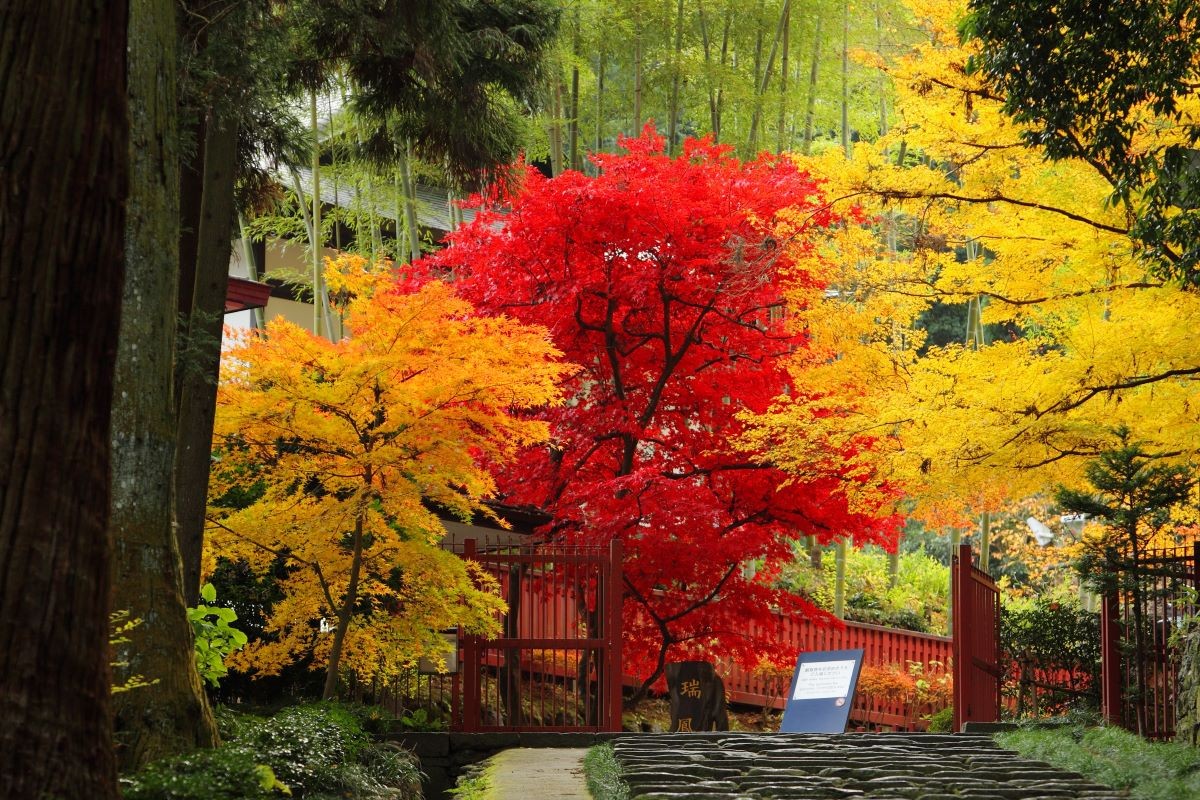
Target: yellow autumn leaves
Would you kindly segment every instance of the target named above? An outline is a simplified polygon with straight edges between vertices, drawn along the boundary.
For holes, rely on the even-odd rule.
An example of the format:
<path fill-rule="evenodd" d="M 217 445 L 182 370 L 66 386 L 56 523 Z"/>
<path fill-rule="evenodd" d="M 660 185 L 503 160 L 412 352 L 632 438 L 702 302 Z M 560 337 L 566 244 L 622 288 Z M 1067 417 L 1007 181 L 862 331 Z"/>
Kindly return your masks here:
<path fill-rule="evenodd" d="M 569 370 L 543 331 L 503 318 L 481 318 L 440 281 L 411 294 L 399 291 L 390 270 L 372 270 L 360 259 L 345 257 L 328 265 L 330 291 L 346 298 L 347 339 L 332 343 L 281 319 L 239 338 L 225 355 L 216 417 L 209 557 L 244 558 L 260 571 L 275 563 L 287 565 L 282 590 L 262 638 L 237 655 L 234 666 L 267 675 L 306 656 L 323 667 L 337 642 L 341 663 L 362 676 L 395 671 L 425 655 L 441 655 L 440 629 L 459 624 L 475 634 L 491 631 L 500 601 L 484 579 L 438 545 L 444 531 L 432 506 L 465 518 L 488 511 L 482 504 L 495 488 L 489 467 L 509 461 L 521 446 L 546 439 L 544 424 L 519 417 L 520 410 L 560 402 L 557 383 Z M 345 616 L 344 642 L 334 634 Z"/>
<path fill-rule="evenodd" d="M 1164 284 L 1149 273 L 1127 232 L 1131 222 L 1123 208 L 1108 202 L 1113 188 L 1089 165 L 1078 161 L 1047 162 L 1041 150 L 1023 143 L 1020 130 L 967 65 L 977 45 L 958 41 L 957 24 L 966 4 L 950 0 L 909 3 L 927 38 L 888 66 L 897 94 L 897 126 L 877 143 L 859 143 L 849 161 L 836 150 L 803 163 L 822 177 L 837 211 L 858 203 L 869 221 L 841 227 L 813 259 L 837 292 L 791 299 L 790 319 L 813 337 L 808 390 L 782 402 L 763 420 L 758 435 L 776 444 L 777 460 L 795 471 L 804 469 L 806 441 L 818 435 L 860 445 L 855 459 L 898 485 L 917 503 L 916 513 L 936 525 L 965 525 L 966 515 L 1064 483 L 1079 484 L 1081 463 L 1113 442 L 1112 429 L 1125 424 L 1154 451 L 1194 460 L 1200 431 L 1195 378 L 1200 372 L 1195 333 L 1200 327 L 1200 295 Z M 919 320 L 936 302 L 983 311 L 979 325 L 966 313 L 953 342 L 929 349 Z"/>

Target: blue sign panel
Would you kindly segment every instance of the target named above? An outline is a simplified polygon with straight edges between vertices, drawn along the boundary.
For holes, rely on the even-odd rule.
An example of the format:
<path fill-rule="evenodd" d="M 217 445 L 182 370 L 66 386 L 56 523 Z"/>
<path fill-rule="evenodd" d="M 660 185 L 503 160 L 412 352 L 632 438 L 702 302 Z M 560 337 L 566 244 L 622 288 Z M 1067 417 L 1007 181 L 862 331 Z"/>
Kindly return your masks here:
<path fill-rule="evenodd" d="M 840 733 L 845 732 L 864 653 L 862 649 L 834 651 L 807 652 L 800 655 L 788 695 L 780 732 L 812 733 Z"/>

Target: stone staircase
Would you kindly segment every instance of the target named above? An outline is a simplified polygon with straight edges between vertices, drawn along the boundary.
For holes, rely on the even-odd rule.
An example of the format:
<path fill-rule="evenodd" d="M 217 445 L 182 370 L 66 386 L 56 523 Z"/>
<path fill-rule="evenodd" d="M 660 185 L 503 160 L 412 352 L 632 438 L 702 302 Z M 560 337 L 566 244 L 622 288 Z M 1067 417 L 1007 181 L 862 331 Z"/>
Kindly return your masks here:
<path fill-rule="evenodd" d="M 839 800 L 844 797 L 883 800 L 1063 800 L 1119 800 L 1124 796 L 1115 790 L 998 747 L 989 736 L 920 734 L 753 734 L 707 733 L 622 736 L 611 741 L 633 800 Z"/>

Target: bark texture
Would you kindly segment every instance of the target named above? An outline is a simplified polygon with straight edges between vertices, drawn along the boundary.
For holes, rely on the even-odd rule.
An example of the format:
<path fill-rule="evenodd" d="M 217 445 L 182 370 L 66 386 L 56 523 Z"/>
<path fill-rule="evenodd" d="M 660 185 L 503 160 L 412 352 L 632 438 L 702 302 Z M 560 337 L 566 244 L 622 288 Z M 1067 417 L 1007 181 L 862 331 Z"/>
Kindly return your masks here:
<path fill-rule="evenodd" d="M 0 787 L 8 798 L 115 798 L 117 794 L 109 718 L 108 619 L 109 583 L 109 420 L 123 272 L 123 242 L 129 142 L 126 115 L 126 4 L 117 0 L 15 0 L 0 5 L 0 694 Z"/>
<path fill-rule="evenodd" d="M 232 241 L 237 130 L 234 123 L 211 111 L 203 130 L 201 197 L 195 219 L 183 218 L 182 226 L 196 231 L 194 265 L 186 264 L 188 242 L 184 241 L 180 272 L 185 281 L 191 273 L 192 285 L 181 287 L 181 348 L 176 367 L 178 394 L 178 434 L 175 458 L 175 510 L 179 548 L 183 565 L 183 590 L 187 605 L 196 605 L 199 594 L 203 536 L 225 298 Z M 184 209 L 192 205 L 184 198 Z"/>
<path fill-rule="evenodd" d="M 177 35 L 173 0 L 131 0 L 129 33 L 130 187 L 125 247 L 126 275 L 116 369 L 112 425 L 113 469 L 111 529 L 113 544 L 113 606 L 143 621 L 119 650 L 117 659 L 128 664 L 117 677 L 135 674 L 157 683 L 114 697 L 113 712 L 118 761 L 122 772 L 132 772 L 154 759 L 216 744 L 215 724 L 195 665 L 192 636 L 183 599 L 180 562 L 173 523 L 173 467 L 176 431 L 173 369 L 179 248 L 179 156 L 177 148 L 175 73 Z"/>

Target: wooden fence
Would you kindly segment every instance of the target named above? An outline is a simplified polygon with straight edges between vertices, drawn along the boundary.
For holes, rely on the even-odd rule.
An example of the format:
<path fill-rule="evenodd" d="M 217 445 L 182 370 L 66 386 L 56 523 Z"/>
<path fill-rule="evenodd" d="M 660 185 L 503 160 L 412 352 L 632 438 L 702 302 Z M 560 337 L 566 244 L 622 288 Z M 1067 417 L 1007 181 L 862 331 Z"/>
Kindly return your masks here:
<path fill-rule="evenodd" d="M 817 626 L 806 620 L 775 615 L 775 633 L 781 641 L 804 652 L 863 648 L 864 654 L 863 665 L 883 667 L 895 665 L 906 671 L 910 664 L 919 664 L 923 679 L 936 680 L 949 671 L 952 653 L 952 638 L 847 621 L 843 627 Z M 783 709 L 792 674 L 790 670 L 780 676 L 748 671 L 735 664 L 724 664 L 717 667 L 725 683 L 727 698 L 732 702 L 779 710 Z M 937 709 L 922 709 L 905 700 L 886 700 L 858 691 L 851 710 L 851 720 L 856 723 L 912 730 L 925 727 L 920 714 Z"/>

